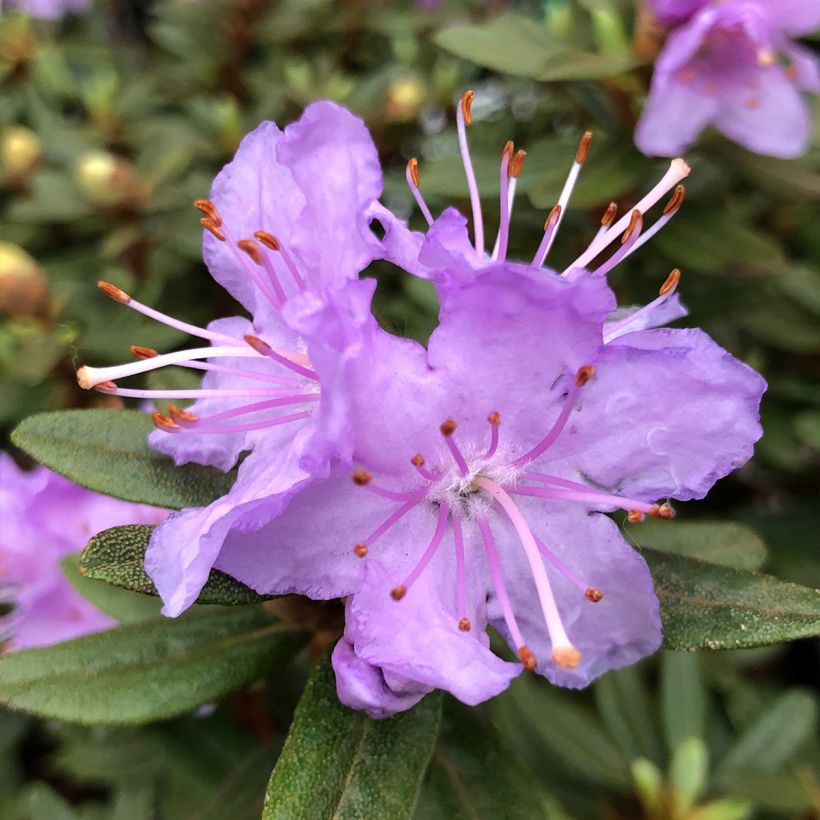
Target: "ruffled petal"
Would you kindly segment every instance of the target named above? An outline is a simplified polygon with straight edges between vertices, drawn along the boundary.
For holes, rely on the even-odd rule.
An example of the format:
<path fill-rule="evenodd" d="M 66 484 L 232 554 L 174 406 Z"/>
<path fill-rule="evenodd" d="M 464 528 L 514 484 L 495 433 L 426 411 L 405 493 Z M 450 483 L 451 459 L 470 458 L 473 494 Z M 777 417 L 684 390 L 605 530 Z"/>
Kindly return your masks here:
<path fill-rule="evenodd" d="M 664 326 L 678 319 L 688 315 L 688 311 L 681 301 L 679 295 L 675 293 L 659 305 L 649 310 L 645 310 L 642 306 L 620 308 L 608 316 L 604 326 L 604 340 L 610 342 L 628 333 Z"/>
<path fill-rule="evenodd" d="M 802 37 L 813 33 L 820 29 L 820 4 L 813 0 L 757 0 L 760 6 L 772 24 L 793 37 Z"/>
<path fill-rule="evenodd" d="M 696 12 L 709 2 L 709 0 L 650 0 L 649 5 L 653 13 L 660 23 L 666 26 L 670 26 L 677 25 L 687 20 Z"/>
<path fill-rule="evenodd" d="M 717 480 L 741 466 L 751 457 L 754 443 L 760 438 L 759 403 L 766 386 L 759 374 L 730 355 L 701 330 L 654 329 L 625 335 L 604 347 L 593 379 L 584 387 L 577 407 L 561 436 L 536 465 L 538 469 L 648 501 L 668 497 L 684 500 L 703 497 Z"/>

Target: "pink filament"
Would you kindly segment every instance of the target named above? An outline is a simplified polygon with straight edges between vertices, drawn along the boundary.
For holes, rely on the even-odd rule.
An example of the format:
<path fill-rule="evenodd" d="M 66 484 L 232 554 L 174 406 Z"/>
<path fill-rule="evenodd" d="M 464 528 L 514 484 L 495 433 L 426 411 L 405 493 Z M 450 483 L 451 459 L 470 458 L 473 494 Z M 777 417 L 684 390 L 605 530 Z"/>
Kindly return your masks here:
<path fill-rule="evenodd" d="M 417 580 L 434 556 L 440 546 L 444 533 L 449 515 L 449 506 L 445 503 L 441 503 L 437 525 L 435 531 L 428 547 L 415 567 L 402 584 L 408 591 L 412 584 Z"/>
<path fill-rule="evenodd" d="M 415 499 L 418 495 L 418 491 L 408 492 L 400 492 L 391 490 L 369 482 L 363 485 L 367 490 L 379 496 L 397 501 L 407 501 Z"/>
<path fill-rule="evenodd" d="M 283 389 L 287 389 L 300 386 L 299 380 L 291 377 L 275 376 L 274 375 L 209 363 L 203 362 L 188 362 L 184 363 L 179 363 L 179 366 L 191 369 L 213 372 L 224 373 L 240 378 L 245 378 L 280 385 Z"/>
<path fill-rule="evenodd" d="M 281 391 L 266 389 L 242 389 L 200 388 L 184 390 L 159 390 L 122 388 L 100 391 L 108 395 L 116 395 L 128 398 L 165 399 L 173 399 L 180 400 L 225 397 L 278 396 Z"/>
<path fill-rule="evenodd" d="M 604 262 L 592 272 L 602 276 L 607 274 L 612 270 L 625 258 L 632 252 L 640 236 L 643 225 L 643 216 L 639 215 L 632 233 L 629 237 L 608 260 Z"/>
<path fill-rule="evenodd" d="M 457 104 L 457 127 L 459 146 L 470 196 L 474 225 L 474 240 L 476 252 L 480 255 L 484 256 L 484 241 L 483 218 L 479 194 L 474 171 L 471 160 L 466 131 L 466 125 L 461 104 Z"/>
<path fill-rule="evenodd" d="M 452 518 L 453 537 L 455 550 L 456 572 L 456 582 L 457 604 L 459 616 L 461 618 L 467 617 L 466 602 L 465 561 L 465 553 L 463 539 L 463 535 L 460 521 L 455 514 Z"/>
<path fill-rule="evenodd" d="M 605 344 L 612 340 L 625 328 L 637 321 L 668 300 L 676 292 L 676 287 L 672 287 L 666 292 L 662 294 L 646 305 L 614 324 L 606 328 L 603 339 Z"/>
<path fill-rule="evenodd" d="M 536 536 L 534 536 L 535 541 L 538 548 L 541 553 L 556 569 L 578 588 L 585 593 L 589 586 L 585 583 L 551 550 Z"/>
<path fill-rule="evenodd" d="M 408 164 L 406 171 L 406 177 L 407 183 L 415 200 L 429 226 L 433 224 L 434 220 L 428 206 L 420 190 L 414 181 L 410 164 Z"/>
<path fill-rule="evenodd" d="M 501 158 L 499 183 L 500 191 L 500 220 L 496 245 L 491 258 L 505 261 L 508 245 L 510 222 L 510 202 L 508 194 L 509 184 L 509 165 L 513 154 L 507 150 Z"/>
<path fill-rule="evenodd" d="M 266 346 L 262 354 L 276 361 L 296 373 L 310 379 L 317 381 L 319 380 L 318 375 L 311 369 L 299 364 L 291 359 L 283 355 L 269 346 Z"/>
<path fill-rule="evenodd" d="M 429 481 L 438 481 L 439 476 L 429 470 L 422 464 L 417 464 L 413 463 L 413 465 L 422 477 Z"/>
<path fill-rule="evenodd" d="M 580 387 L 574 380 L 565 399 L 560 413 L 549 432 L 542 441 L 527 453 L 514 460 L 511 464 L 516 467 L 522 466 L 536 459 L 548 449 L 558 438 L 565 427 L 574 406 Z"/>
<path fill-rule="evenodd" d="M 225 334 L 206 329 L 181 321 L 130 298 L 128 302 L 122 303 L 149 318 L 193 336 L 230 345 L 242 344 L 242 340 Z"/>
<path fill-rule="evenodd" d="M 557 208 L 548 218 L 542 239 L 532 261 L 532 265 L 539 267 L 543 265 L 554 240 L 561 217 L 562 211 Z"/>
<path fill-rule="evenodd" d="M 499 425 L 494 423 L 490 422 L 491 432 L 491 441 L 489 446 L 484 455 L 485 460 L 491 458 L 495 453 L 497 449 L 499 441 Z"/>
<path fill-rule="evenodd" d="M 468 474 L 468 465 L 463 455 L 454 440 L 452 435 L 445 435 L 445 441 L 461 473 L 462 477 L 466 477 Z"/>
<path fill-rule="evenodd" d="M 584 492 L 559 488 L 551 489 L 518 486 L 511 492 L 515 495 L 535 497 L 553 500 L 560 500 L 575 501 L 592 504 L 599 504 L 607 506 L 612 506 L 626 510 L 635 509 L 648 514 L 656 505 L 629 498 L 603 493 L 590 489 Z"/>
<path fill-rule="evenodd" d="M 196 421 L 174 420 L 185 426 L 224 421 L 239 416 L 257 412 L 271 408 L 320 400 L 319 394 L 301 394 L 257 402 L 206 416 L 200 416 Z"/>
<path fill-rule="evenodd" d="M 305 283 L 291 255 L 285 246 L 280 243 L 279 251 L 295 282 L 300 291 L 304 291 L 306 287 Z"/>
<path fill-rule="evenodd" d="M 396 510 L 365 539 L 364 543 L 370 545 L 385 533 L 403 517 L 419 504 L 425 496 L 425 492 L 418 492 L 413 499 L 408 501 Z"/>
<path fill-rule="evenodd" d="M 295 421 L 307 418 L 311 415 L 311 411 L 305 411 L 259 422 L 237 425 L 230 425 L 222 427 L 200 427 L 196 425 L 185 427 L 181 427 L 177 430 L 165 432 L 173 432 L 173 434 L 216 434 L 220 435 L 243 432 L 249 432 L 281 425 Z"/>

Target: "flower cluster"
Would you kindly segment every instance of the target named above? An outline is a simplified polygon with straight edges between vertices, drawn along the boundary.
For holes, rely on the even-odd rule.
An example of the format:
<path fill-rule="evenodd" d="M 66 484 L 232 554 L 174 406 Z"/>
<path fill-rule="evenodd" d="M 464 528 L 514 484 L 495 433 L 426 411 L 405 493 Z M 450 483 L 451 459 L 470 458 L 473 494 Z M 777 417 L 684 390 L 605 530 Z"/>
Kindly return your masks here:
<path fill-rule="evenodd" d="M 115 622 L 84 599 L 71 585 L 61 570 L 60 560 L 69 554 L 81 550 L 94 534 L 110 527 L 132 523 L 157 524 L 166 516 L 166 510 L 123 502 L 89 491 L 42 467 L 26 473 L 20 469 L 8 454 L 0 453 L 0 599 L 7 613 L 1 620 L 0 644 L 5 649 L 18 649 L 51 644 L 115 626 Z"/>
<path fill-rule="evenodd" d="M 438 687 L 473 705 L 503 690 L 522 669 L 534 670 L 560 685 L 583 686 L 606 670 L 631 663 L 657 649 L 661 639 L 658 605 L 647 566 L 607 514 L 621 510 L 630 521 L 674 515 L 668 500 L 702 498 L 714 482 L 747 461 L 760 434 L 757 408 L 765 386 L 761 378 L 699 331 L 659 328 L 685 312 L 676 295 L 680 273 L 674 270 L 649 306 L 618 310 L 605 275 L 672 219 L 682 203 L 686 163 L 677 158 L 657 185 L 619 220 L 611 204 L 591 245 L 562 273 L 544 266 L 589 148 L 591 134 L 584 135 L 561 196 L 547 218 L 543 239 L 529 263 L 506 260 L 511 218 L 524 153 L 507 144 L 500 159 L 500 223 L 491 252 L 485 249 L 485 222 L 468 149 L 472 92 L 464 94 L 457 109 L 458 135 L 472 203 L 472 239 L 464 216 L 450 207 L 435 219 L 421 192 L 418 162 L 410 160 L 406 179 L 429 227 L 415 233 L 379 203 L 382 174 L 365 124 L 334 103 L 316 103 L 283 132 L 267 122 L 247 137 L 199 207 L 203 214 L 205 259 L 213 275 L 247 308 L 253 319 L 225 318 L 200 329 L 159 313 L 104 282 L 102 288 L 121 303 L 208 341 L 209 345 L 164 355 L 134 347 L 137 361 L 111 368 L 80 368 L 79 383 L 111 394 L 152 399 L 158 392 L 120 387 L 120 379 L 166 365 L 204 370 L 202 388 L 160 396 L 196 400 L 192 407 L 156 414 L 152 445 L 177 459 L 231 468 L 244 454 L 233 489 L 208 507 L 173 514 L 155 530 L 145 561 L 172 617 L 191 605 L 214 565 L 262 593 L 346 599 L 346 629 L 333 655 L 341 701 L 379 718 L 407 708 Z M 381 330 L 370 310 L 374 281 L 358 275 L 378 257 L 435 282 L 440 302 L 439 324 L 426 347 Z M 514 652 L 510 661 L 491 652 L 487 625 L 499 630 Z M 647 212 L 669 195 L 656 220 L 645 228 Z"/>
<path fill-rule="evenodd" d="M 794 43 L 791 38 L 809 34 L 820 28 L 820 5 L 814 0 L 649 0 L 649 5 L 662 25 L 672 30 L 656 63 L 649 97 L 635 136 L 638 147 L 648 155 L 674 156 L 691 146 L 704 128 L 710 125 L 753 152 L 782 157 L 794 157 L 806 152 L 811 133 L 811 115 L 801 92 L 820 92 L 820 64 L 812 52 Z"/>

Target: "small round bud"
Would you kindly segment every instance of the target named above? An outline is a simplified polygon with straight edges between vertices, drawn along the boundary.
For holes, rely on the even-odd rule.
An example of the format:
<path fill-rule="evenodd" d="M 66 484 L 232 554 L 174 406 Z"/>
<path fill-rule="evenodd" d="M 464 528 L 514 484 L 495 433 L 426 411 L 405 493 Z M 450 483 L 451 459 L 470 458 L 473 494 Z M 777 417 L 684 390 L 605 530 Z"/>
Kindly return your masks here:
<path fill-rule="evenodd" d="M 0 311 L 11 316 L 30 316 L 42 313 L 46 307 L 47 297 L 47 283 L 44 273 L 34 258 L 16 244 L 0 241 Z"/>
<path fill-rule="evenodd" d="M 22 126 L 15 126 L 5 130 L 0 139 L 0 169 L 2 169 L 3 176 L 12 181 L 26 181 L 37 166 L 42 156 L 41 146 L 38 138 L 35 133 Z"/>
<path fill-rule="evenodd" d="M 425 86 L 416 76 L 405 76 L 396 79 L 388 86 L 385 103 L 386 113 L 391 120 L 398 122 L 406 122 L 414 120 L 418 115 L 425 100 Z"/>
<path fill-rule="evenodd" d="M 139 176 L 133 165 L 126 160 L 106 152 L 92 152 L 81 157 L 75 168 L 75 177 L 78 185 L 84 196 L 95 206 L 106 208 L 134 208 L 143 204 L 149 196 L 148 186 Z"/>

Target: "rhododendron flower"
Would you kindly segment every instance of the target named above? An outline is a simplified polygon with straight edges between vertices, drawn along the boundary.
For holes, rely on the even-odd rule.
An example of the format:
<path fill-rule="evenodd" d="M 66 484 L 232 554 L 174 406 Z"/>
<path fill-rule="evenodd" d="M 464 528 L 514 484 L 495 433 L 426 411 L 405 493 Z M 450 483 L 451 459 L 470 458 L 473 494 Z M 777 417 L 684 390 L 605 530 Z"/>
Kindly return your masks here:
<path fill-rule="evenodd" d="M 88 11 L 91 5 L 90 0 L 6 0 L 8 6 L 33 18 L 49 20 L 57 20 L 70 13 L 82 13 Z"/>
<path fill-rule="evenodd" d="M 0 643 L 9 636 L 8 649 L 18 649 L 55 643 L 115 626 L 116 622 L 89 603 L 73 588 L 62 572 L 60 562 L 66 555 L 82 549 L 94 534 L 111 527 L 126 524 L 156 524 L 164 518 L 168 511 L 152 507 L 128 503 L 92 492 L 42 467 L 27 473 L 20 469 L 8 454 L 0 453 L 0 585 L 5 603 L 11 607 L 10 613 L 3 619 Z"/>
<path fill-rule="evenodd" d="M 654 0 L 650 4 L 662 24 L 674 27 L 655 65 L 649 97 L 635 136 L 638 147 L 647 155 L 674 155 L 692 145 L 705 126 L 712 125 L 731 139 L 754 152 L 782 157 L 794 157 L 806 151 L 811 131 L 811 116 L 801 92 L 820 92 L 820 70 L 816 57 L 808 50 L 794 43 L 791 38 L 813 33 L 820 25 L 820 4 L 813 0 Z"/>
<path fill-rule="evenodd" d="M 631 520 L 673 515 L 667 500 L 701 498 L 714 482 L 747 460 L 759 435 L 758 406 L 764 381 L 697 330 L 643 329 L 602 344 L 603 324 L 615 302 L 603 276 L 557 277 L 522 265 L 500 262 L 484 267 L 469 282 L 443 290 L 440 323 L 426 349 L 411 340 L 393 338 L 371 324 L 363 353 L 351 366 L 348 383 L 355 464 L 352 475 L 338 475 L 306 485 L 274 522 L 253 532 L 238 518 L 215 565 L 262 593 L 299 593 L 318 599 L 348 596 L 346 632 L 334 655 L 340 699 L 379 718 L 408 707 L 433 688 L 443 688 L 471 705 L 499 693 L 522 668 L 534 669 L 559 685 L 582 686 L 606 670 L 634 662 L 659 647 L 661 637 L 657 603 L 648 569 L 605 512 L 624 510 Z M 519 663 L 504 661 L 489 650 L 488 623 L 499 630 L 515 650 Z"/>
<path fill-rule="evenodd" d="M 178 464 L 193 461 L 230 470 L 242 452 L 248 452 L 231 493 L 208 507 L 176 514 L 155 531 L 145 564 L 166 604 L 165 614 L 177 615 L 196 599 L 237 511 L 257 508 L 259 525 L 274 516 L 312 471 L 322 471 L 333 457 L 350 457 L 342 432 L 344 394 L 320 391 L 319 382 L 344 378 L 344 359 L 356 355 L 355 331 L 321 323 L 325 300 L 331 298 L 355 328 L 358 313 L 369 311 L 369 284 L 356 281 L 359 273 L 378 252 L 378 242 L 369 229 L 366 211 L 381 193 L 382 175 L 374 145 L 362 121 L 332 102 L 309 105 L 300 119 L 281 132 L 273 123 L 265 122 L 243 140 L 234 159 L 215 179 L 209 199 L 196 202 L 203 214 L 204 257 L 212 275 L 251 313 L 252 321 L 239 317 L 217 320 L 204 329 L 159 313 L 106 282 L 100 285 L 109 296 L 152 318 L 206 340 L 210 345 L 161 355 L 146 347 L 131 348 L 140 361 L 107 368 L 82 367 L 77 373 L 80 385 L 115 395 L 138 398 L 197 399 L 186 411 L 172 405 L 168 416 L 156 414 L 151 446 L 173 456 Z M 190 390 L 146 390 L 119 387 L 119 379 L 165 366 L 180 366 L 205 372 L 201 387 Z M 307 358 L 301 328 L 323 335 Z"/>

